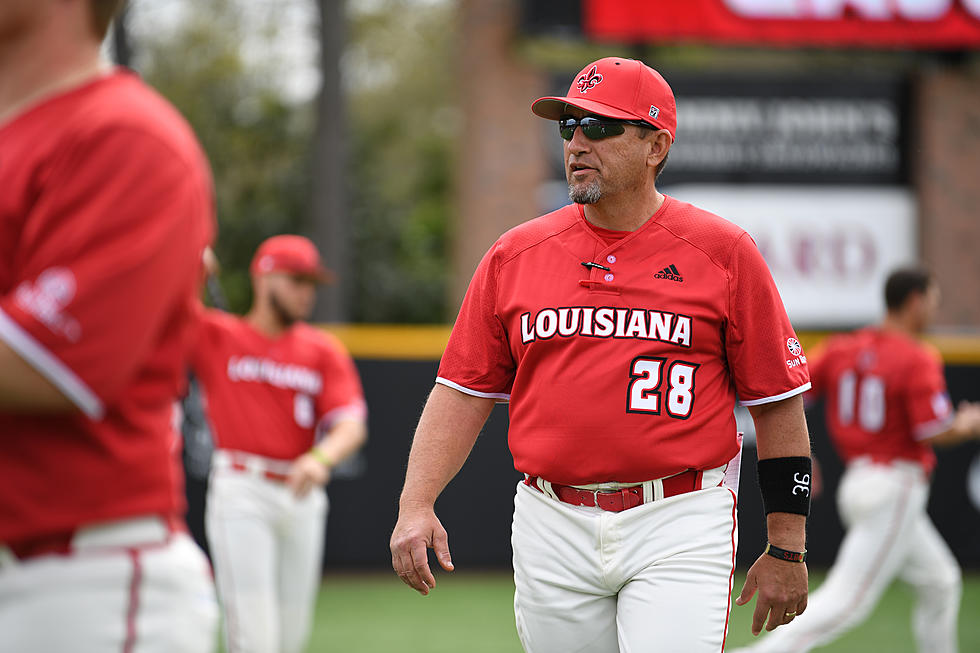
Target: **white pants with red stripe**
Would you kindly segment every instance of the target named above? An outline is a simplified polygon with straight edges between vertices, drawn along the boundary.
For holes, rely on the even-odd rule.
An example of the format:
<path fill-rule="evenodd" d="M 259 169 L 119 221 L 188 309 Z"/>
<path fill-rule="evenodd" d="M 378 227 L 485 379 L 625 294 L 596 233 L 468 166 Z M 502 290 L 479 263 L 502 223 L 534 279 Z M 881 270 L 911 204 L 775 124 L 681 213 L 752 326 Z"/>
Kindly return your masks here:
<path fill-rule="evenodd" d="M 727 629 L 737 537 L 734 492 L 725 487 L 713 487 L 647 503 L 617 513 L 563 503 L 521 483 L 517 488 L 512 536 L 515 579 L 515 612 L 518 634 L 527 653 L 645 653 L 651 651 L 694 653 L 721 653 Z"/>
<path fill-rule="evenodd" d="M 311 631 L 313 611 L 321 577 L 321 566 L 328 498 L 323 490 L 315 489 L 299 500 L 284 483 L 266 478 L 259 473 L 244 472 L 215 466 L 210 477 L 205 522 L 218 590 L 225 618 L 224 625 L 228 653 L 297 653 L 304 650 Z"/>
<path fill-rule="evenodd" d="M 806 611 L 788 624 L 778 628 L 749 650 L 758 653 L 803 653 L 833 640 L 866 619 L 892 580 L 899 577 L 913 587 L 917 596 L 912 625 L 920 653 L 954 653 L 957 649 L 957 620 L 961 591 L 961 573 L 954 557 L 927 516 L 928 482 L 920 465 L 909 462 L 875 464 L 868 460 L 857 460 L 847 467 L 838 490 L 838 510 L 847 531 L 835 561 L 825 581 L 810 597 Z"/>
<path fill-rule="evenodd" d="M 170 534 L 160 520 L 127 520 L 80 531 L 72 541 L 72 553 L 44 555 L 17 561 L 8 550 L 0 549 L 0 650 L 21 653 L 75 652 L 79 653 L 210 653 L 217 648 L 218 609 L 207 558 L 187 534 Z"/>

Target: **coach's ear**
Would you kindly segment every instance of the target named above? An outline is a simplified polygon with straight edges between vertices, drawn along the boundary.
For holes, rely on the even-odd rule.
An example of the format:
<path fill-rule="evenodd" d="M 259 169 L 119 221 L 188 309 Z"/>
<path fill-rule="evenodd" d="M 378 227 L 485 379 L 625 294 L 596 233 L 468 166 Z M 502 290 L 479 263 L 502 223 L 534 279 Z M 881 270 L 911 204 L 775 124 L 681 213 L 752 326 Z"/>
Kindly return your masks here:
<path fill-rule="evenodd" d="M 650 150 L 647 157 L 647 164 L 652 168 L 656 169 L 666 157 L 672 145 L 672 141 L 669 131 L 661 129 L 653 133 L 653 137 L 647 139 L 650 144 Z"/>

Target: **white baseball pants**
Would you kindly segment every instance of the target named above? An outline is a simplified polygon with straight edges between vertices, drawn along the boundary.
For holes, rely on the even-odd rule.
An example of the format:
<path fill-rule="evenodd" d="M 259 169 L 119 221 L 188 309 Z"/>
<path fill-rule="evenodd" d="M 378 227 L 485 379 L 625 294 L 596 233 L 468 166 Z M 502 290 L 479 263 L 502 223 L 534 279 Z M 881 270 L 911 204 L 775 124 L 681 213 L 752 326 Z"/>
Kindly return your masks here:
<path fill-rule="evenodd" d="M 225 640 L 228 653 L 298 653 L 305 648 L 312 626 L 312 615 L 321 578 L 321 566 L 327 505 L 326 493 L 316 488 L 302 499 L 297 499 L 285 484 L 255 474 L 215 466 L 211 473 L 205 515 L 206 530 L 224 617 Z"/>
<path fill-rule="evenodd" d="M 825 581 L 810 597 L 806 611 L 791 622 L 778 628 L 749 650 L 758 653 L 803 653 L 833 640 L 865 619 L 893 579 L 898 577 L 912 586 L 917 594 L 912 624 L 920 653 L 955 653 L 957 649 L 957 620 L 961 591 L 961 573 L 954 557 L 927 516 L 928 482 L 921 467 L 911 461 L 877 465 L 869 460 L 857 460 L 848 466 L 841 480 L 837 496 L 839 513 L 847 530 L 836 559 Z"/>
<path fill-rule="evenodd" d="M 156 518 L 134 518 L 81 529 L 72 540 L 71 552 L 18 560 L 6 549 L 0 548 L 0 650 L 21 653 L 79 652 L 83 653 L 211 653 L 217 646 L 218 609 L 207 558 L 187 534 L 169 532 L 163 521 Z"/>
<path fill-rule="evenodd" d="M 515 614 L 519 637 L 527 653 L 647 653 L 651 651 L 694 653 L 721 653 L 725 639 L 731 598 L 737 530 L 734 492 L 725 487 L 714 487 L 654 501 L 617 513 L 560 502 L 520 482 L 516 495 L 512 536 L 515 582 Z"/>

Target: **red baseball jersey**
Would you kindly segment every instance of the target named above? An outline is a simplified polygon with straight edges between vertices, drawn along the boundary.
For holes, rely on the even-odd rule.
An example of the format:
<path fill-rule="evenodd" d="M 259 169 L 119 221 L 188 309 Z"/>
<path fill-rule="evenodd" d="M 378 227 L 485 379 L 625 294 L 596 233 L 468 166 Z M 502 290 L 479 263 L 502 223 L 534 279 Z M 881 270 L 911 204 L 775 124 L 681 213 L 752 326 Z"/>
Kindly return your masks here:
<path fill-rule="evenodd" d="M 860 456 L 870 456 L 877 461 L 906 460 L 918 461 L 930 472 L 935 463 L 935 455 L 926 440 L 948 429 L 952 425 L 953 413 L 938 352 L 911 337 L 895 331 L 878 328 L 866 328 L 853 333 L 832 337 L 812 361 L 813 391 L 825 397 L 827 427 L 837 450 L 845 462 Z"/>
<path fill-rule="evenodd" d="M 806 360 L 790 324 L 768 268 L 748 234 L 730 222 L 668 196 L 656 214 L 635 232 L 613 232 L 596 228 L 586 220 L 581 205 L 571 205 L 512 229 L 501 237 L 482 260 L 469 287 L 440 366 L 437 381 L 468 394 L 510 401 L 509 443 L 517 470 L 558 483 L 577 484 L 610 481 L 635 482 L 667 476 L 689 469 L 709 469 L 726 464 L 738 451 L 733 411 L 736 392 L 745 406 L 786 399 L 809 388 Z"/>
<path fill-rule="evenodd" d="M 175 110 L 131 73 L 115 72 L 36 104 L 0 126 L 0 337 L 77 405 L 79 412 L 54 415 L 0 414 L 0 542 L 65 531 L 84 523 L 149 513 L 172 515 L 183 512 L 182 478 L 178 466 L 179 439 L 173 427 L 175 399 L 182 388 L 198 303 L 202 252 L 214 232 L 213 196 L 208 166 L 192 132 Z"/>
<path fill-rule="evenodd" d="M 365 419 L 366 407 L 360 381 L 352 359 L 337 338 L 299 322 L 277 338 L 268 337 L 240 317 L 212 310 L 206 313 L 192 359 L 192 367 L 204 390 L 205 406 L 217 448 L 247 452 L 275 459 L 292 460 L 309 450 L 314 443 L 318 430 L 328 430 L 338 420 L 348 418 Z"/>

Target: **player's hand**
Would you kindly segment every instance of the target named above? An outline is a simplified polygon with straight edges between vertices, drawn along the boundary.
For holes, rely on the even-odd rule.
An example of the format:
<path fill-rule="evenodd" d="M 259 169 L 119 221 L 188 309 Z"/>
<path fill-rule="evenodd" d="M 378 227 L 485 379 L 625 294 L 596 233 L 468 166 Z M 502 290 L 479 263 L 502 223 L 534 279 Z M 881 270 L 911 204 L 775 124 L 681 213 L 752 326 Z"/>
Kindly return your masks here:
<path fill-rule="evenodd" d="M 788 623 L 805 611 L 807 604 L 808 582 L 808 573 L 805 563 L 783 561 L 763 553 L 749 569 L 740 595 L 735 601 L 736 605 L 745 606 L 758 591 L 758 596 L 752 622 L 752 633 L 757 636 L 761 631 L 764 624 L 768 632 L 781 625 Z"/>
<path fill-rule="evenodd" d="M 393 568 L 404 583 L 426 596 L 437 584 L 428 563 L 427 549 L 432 547 L 442 568 L 449 572 L 454 570 L 448 545 L 448 534 L 430 506 L 400 510 L 399 517 L 390 540 Z"/>
<path fill-rule="evenodd" d="M 310 454 L 303 454 L 292 463 L 287 476 L 286 484 L 293 492 L 297 498 L 304 498 L 313 488 L 323 487 L 330 478 L 330 469 Z"/>
<path fill-rule="evenodd" d="M 980 403 L 965 401 L 961 401 L 956 412 L 954 419 L 954 429 L 958 430 L 975 438 L 980 437 Z"/>

